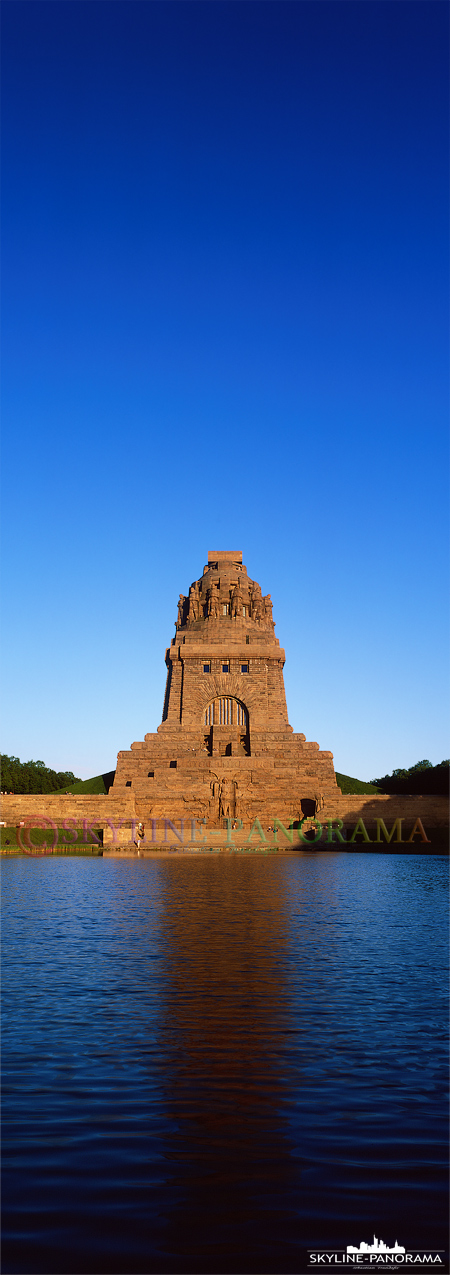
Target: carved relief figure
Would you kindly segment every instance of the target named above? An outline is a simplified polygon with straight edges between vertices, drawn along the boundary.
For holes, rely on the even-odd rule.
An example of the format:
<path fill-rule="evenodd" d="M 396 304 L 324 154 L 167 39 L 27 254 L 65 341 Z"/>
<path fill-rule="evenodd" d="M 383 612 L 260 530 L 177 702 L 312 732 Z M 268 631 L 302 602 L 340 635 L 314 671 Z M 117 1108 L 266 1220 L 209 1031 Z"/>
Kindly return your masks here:
<path fill-rule="evenodd" d="M 200 613 L 200 602 L 198 585 L 196 581 L 190 588 L 189 605 L 189 612 L 191 620 L 198 620 Z"/>
<path fill-rule="evenodd" d="M 242 595 L 239 582 L 233 586 L 231 593 L 231 612 L 232 616 L 242 615 Z"/>
<path fill-rule="evenodd" d="M 211 593 L 209 613 L 213 619 L 218 618 L 219 612 L 219 599 L 217 594 L 214 588 Z"/>
<path fill-rule="evenodd" d="M 221 782 L 219 788 L 219 817 L 227 818 L 232 816 L 234 813 L 234 785 L 233 781 L 225 778 Z"/>
<path fill-rule="evenodd" d="M 178 604 L 178 618 L 177 622 L 180 627 L 183 622 L 184 604 L 186 600 L 184 595 L 180 593 Z"/>
<path fill-rule="evenodd" d="M 261 620 L 262 614 L 262 599 L 260 586 L 254 581 L 251 586 L 250 596 L 251 608 L 251 615 L 253 619 Z"/>
<path fill-rule="evenodd" d="M 221 784 L 217 776 L 215 774 L 210 784 L 214 817 L 220 816 Z"/>
<path fill-rule="evenodd" d="M 270 593 L 263 598 L 264 612 L 265 617 L 272 622 L 272 603 Z"/>

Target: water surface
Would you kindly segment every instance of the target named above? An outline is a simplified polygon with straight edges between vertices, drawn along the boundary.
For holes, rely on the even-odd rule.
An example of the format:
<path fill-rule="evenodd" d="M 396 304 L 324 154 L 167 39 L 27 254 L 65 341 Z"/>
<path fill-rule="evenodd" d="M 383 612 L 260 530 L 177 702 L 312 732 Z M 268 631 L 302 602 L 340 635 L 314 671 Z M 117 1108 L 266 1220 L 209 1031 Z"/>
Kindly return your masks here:
<path fill-rule="evenodd" d="M 4 1022 L 4 1273 L 24 1275 L 171 1273 L 277 1273 L 307 1271 L 307 1248 L 342 1248 L 379 1235 L 389 1244 L 437 1250 L 446 1245 L 446 953 L 447 863 L 441 856 L 310 852 L 288 855 L 230 854 L 156 856 L 148 859 L 17 858 L 3 861 Z"/>

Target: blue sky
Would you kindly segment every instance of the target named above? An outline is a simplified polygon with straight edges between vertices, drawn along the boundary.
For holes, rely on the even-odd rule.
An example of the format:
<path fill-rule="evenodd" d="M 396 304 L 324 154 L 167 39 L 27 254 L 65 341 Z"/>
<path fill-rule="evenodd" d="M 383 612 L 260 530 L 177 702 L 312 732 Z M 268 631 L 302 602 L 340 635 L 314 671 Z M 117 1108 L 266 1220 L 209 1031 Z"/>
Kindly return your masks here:
<path fill-rule="evenodd" d="M 58 2 L 3 0 L 3 663 L 5 674 L 2 751 L 86 776 L 114 768 L 117 751 L 159 726 L 165 682 L 164 652 L 173 635 L 177 598 L 202 571 L 209 548 L 241 548 L 249 572 L 273 598 L 277 635 L 286 651 L 285 681 L 291 725 L 334 753 L 336 769 L 366 779 L 427 757 L 435 764 L 448 755 L 447 570 L 448 9 L 446 3 L 348 1 L 294 3 Z"/>

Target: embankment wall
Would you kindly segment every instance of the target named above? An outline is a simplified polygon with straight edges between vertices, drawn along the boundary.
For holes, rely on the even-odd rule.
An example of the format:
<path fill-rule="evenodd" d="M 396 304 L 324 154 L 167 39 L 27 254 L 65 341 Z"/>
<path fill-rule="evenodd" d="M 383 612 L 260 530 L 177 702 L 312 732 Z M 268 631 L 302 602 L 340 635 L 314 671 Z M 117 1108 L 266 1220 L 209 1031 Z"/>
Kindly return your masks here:
<path fill-rule="evenodd" d="M 59 829 L 65 824 L 69 831 L 75 826 L 99 827 L 103 829 L 104 846 L 130 843 L 135 832 L 136 814 L 134 794 L 122 792 L 116 795 L 50 794 L 3 795 L 1 819 L 7 827 L 18 827 L 21 823 L 38 827 L 40 821 L 52 821 Z M 344 795 L 327 800 L 324 809 L 316 816 L 323 826 L 322 840 L 326 839 L 328 821 L 341 820 L 349 835 L 361 819 L 372 842 L 376 842 L 376 820 L 383 820 L 389 833 L 396 820 L 401 820 L 401 842 L 407 843 L 417 820 L 421 820 L 427 839 L 433 840 L 432 833 L 439 834 L 441 842 L 449 823 L 448 803 L 446 798 L 438 795 L 409 796 L 393 795 Z M 179 844 L 180 840 L 172 829 L 167 829 L 163 818 L 159 817 L 151 824 L 146 824 L 147 843 L 158 844 L 169 841 Z M 197 821 L 193 838 L 197 841 L 206 834 L 214 835 L 216 845 L 227 842 L 226 821 L 220 820 L 215 825 L 209 822 L 203 826 Z M 264 809 L 260 817 L 261 827 L 268 842 L 273 839 L 271 824 L 278 814 L 275 802 L 269 816 Z M 192 836 L 191 816 L 187 807 L 182 843 L 188 843 Z M 252 824 L 246 820 L 238 836 L 233 833 L 233 841 L 245 842 Z M 280 830 L 277 834 L 277 844 L 289 843 Z M 174 827 L 180 832 L 180 820 L 173 818 Z M 414 839 L 414 845 L 422 839 L 419 830 Z M 167 808 L 166 820 L 172 819 L 172 812 Z M 399 840 L 396 830 L 391 846 Z"/>

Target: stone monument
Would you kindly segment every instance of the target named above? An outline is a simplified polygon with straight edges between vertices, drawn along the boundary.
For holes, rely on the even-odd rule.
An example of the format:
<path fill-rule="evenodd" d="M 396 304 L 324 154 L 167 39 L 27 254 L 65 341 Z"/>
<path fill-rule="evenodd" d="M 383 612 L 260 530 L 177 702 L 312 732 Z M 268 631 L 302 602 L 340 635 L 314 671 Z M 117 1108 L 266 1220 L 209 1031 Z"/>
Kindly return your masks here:
<path fill-rule="evenodd" d="M 260 585 L 248 577 L 240 551 L 210 551 L 202 576 L 191 584 L 187 595 L 180 594 L 175 636 L 166 652 L 167 678 L 162 722 L 157 731 L 118 754 L 116 774 L 111 796 L 133 795 L 137 818 L 147 822 L 156 818 L 205 820 L 208 827 L 223 827 L 226 820 L 269 821 L 275 817 L 288 824 L 327 806 L 339 797 L 331 751 L 319 751 L 319 745 L 294 732 L 288 721 L 283 674 L 285 655 L 275 634 L 270 593 L 263 597 Z"/>

